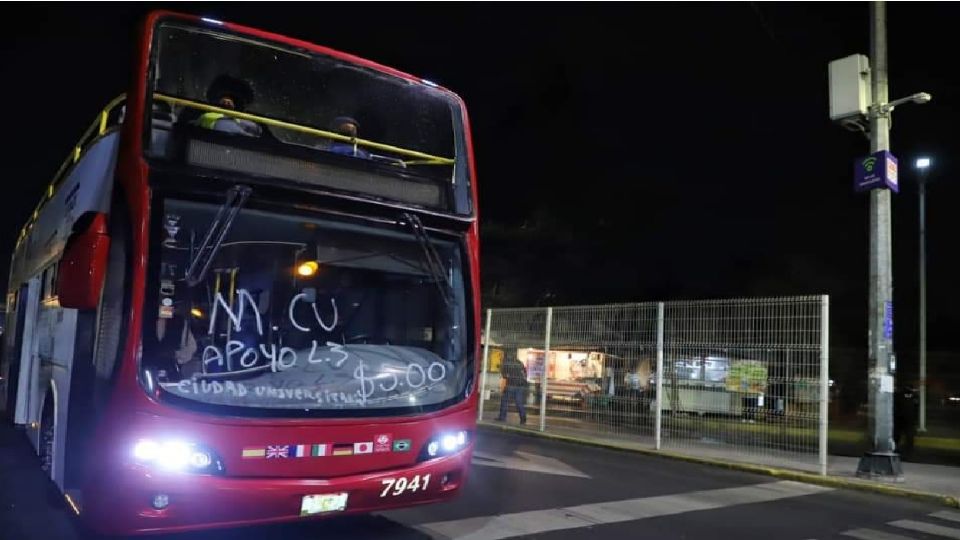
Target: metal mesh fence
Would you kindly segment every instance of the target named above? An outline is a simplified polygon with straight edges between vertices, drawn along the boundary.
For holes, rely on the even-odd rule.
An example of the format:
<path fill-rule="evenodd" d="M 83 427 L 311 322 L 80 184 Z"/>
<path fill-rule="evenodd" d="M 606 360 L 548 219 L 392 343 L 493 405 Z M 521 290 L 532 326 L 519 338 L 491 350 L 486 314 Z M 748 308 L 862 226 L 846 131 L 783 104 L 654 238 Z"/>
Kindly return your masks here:
<path fill-rule="evenodd" d="M 653 436 L 652 394 L 645 391 L 656 366 L 656 340 L 657 304 L 650 303 L 552 308 L 550 354 L 545 375 L 541 369 L 538 387 L 546 388 L 545 428 L 563 428 L 573 424 L 598 432 L 617 435 Z"/>
<path fill-rule="evenodd" d="M 614 439 L 687 453 L 826 470 L 828 297 L 822 296 L 804 297 L 721 300 L 488 310 L 484 341 L 481 420 L 524 421 L 527 428 Z M 514 412 L 519 402 L 525 407 L 525 419 Z"/>
<path fill-rule="evenodd" d="M 743 454 L 818 463 L 821 368 L 821 297 L 796 297 L 767 299 L 677 302 L 665 304 L 664 378 L 662 382 L 662 444 L 668 447 L 703 451 L 731 447 Z"/>
<path fill-rule="evenodd" d="M 517 390 L 512 390 L 515 395 L 506 396 L 506 379 L 501 374 L 505 362 L 515 361 L 522 351 L 544 347 L 546 331 L 547 308 L 521 308 L 505 310 L 488 310 L 484 336 L 484 349 L 483 370 L 481 378 L 481 396 L 480 419 L 496 419 L 501 411 L 505 412 L 504 419 L 519 419 L 519 412 L 516 400 L 518 394 L 524 409 L 532 409 L 536 422 L 532 423 L 527 417 L 527 425 L 539 426 L 539 408 L 534 405 L 529 384 Z"/>

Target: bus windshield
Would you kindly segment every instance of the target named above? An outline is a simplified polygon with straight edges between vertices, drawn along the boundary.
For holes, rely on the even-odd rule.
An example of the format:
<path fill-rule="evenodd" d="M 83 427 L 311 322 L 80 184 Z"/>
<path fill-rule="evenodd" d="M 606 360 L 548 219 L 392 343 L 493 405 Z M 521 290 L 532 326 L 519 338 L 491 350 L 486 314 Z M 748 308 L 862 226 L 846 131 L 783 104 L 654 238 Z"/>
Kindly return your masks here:
<path fill-rule="evenodd" d="M 427 238 L 442 266 L 443 276 L 429 268 L 420 239 L 403 225 L 375 227 L 362 223 L 304 217 L 244 207 L 235 215 L 206 272 L 192 287 L 184 276 L 220 207 L 215 203 L 165 198 L 154 229 L 155 260 L 151 263 L 153 294 L 148 295 L 141 376 L 146 388 L 161 398 L 192 407 L 228 409 L 230 414 L 332 416 L 417 412 L 449 405 L 463 395 L 472 365 L 468 347 L 461 244 L 454 238 Z"/>
<path fill-rule="evenodd" d="M 454 176 L 465 174 L 461 115 L 458 101 L 446 91 L 312 52 L 211 28 L 192 26 L 185 22 L 165 21 L 157 27 L 153 52 L 152 89 L 156 106 L 171 106 L 172 125 L 192 125 L 242 136 L 248 141 L 265 140 L 393 166 L 400 172 L 466 184 Z M 252 120 L 236 119 L 184 103 L 198 103 L 280 121 L 285 125 L 259 123 Z M 348 141 L 293 128 L 299 126 L 352 138 Z M 161 125 L 155 113 L 153 127 Z"/>

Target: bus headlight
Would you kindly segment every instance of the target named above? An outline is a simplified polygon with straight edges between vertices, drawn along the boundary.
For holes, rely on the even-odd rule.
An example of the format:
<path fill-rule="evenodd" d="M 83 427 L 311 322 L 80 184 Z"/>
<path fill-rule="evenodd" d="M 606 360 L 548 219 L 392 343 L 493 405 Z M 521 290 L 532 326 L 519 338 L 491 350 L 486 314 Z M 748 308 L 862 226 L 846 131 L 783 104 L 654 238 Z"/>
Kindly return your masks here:
<path fill-rule="evenodd" d="M 210 454 L 202 450 L 193 449 L 190 455 L 189 462 L 190 466 L 196 469 L 203 469 L 210 466 L 213 460 Z"/>
<path fill-rule="evenodd" d="M 223 464 L 213 451 L 202 446 L 178 440 L 159 441 L 151 439 L 140 439 L 134 444 L 132 453 L 137 462 L 153 466 L 166 471 L 181 471 L 206 474 L 219 474 L 223 472 Z"/>
<path fill-rule="evenodd" d="M 133 452 L 135 458 L 139 461 L 151 461 L 157 458 L 161 447 L 155 441 L 147 439 L 145 440 L 140 440 L 135 444 Z"/>
<path fill-rule="evenodd" d="M 467 431 L 461 430 L 460 431 L 443 433 L 436 437 L 430 440 L 424 449 L 422 459 L 429 459 L 443 455 L 449 455 L 457 452 L 465 448 L 469 439 L 469 435 Z"/>
<path fill-rule="evenodd" d="M 155 461 L 161 468 L 169 470 L 179 470 L 184 469 L 189 462 L 191 451 L 190 445 L 180 441 L 172 441 L 163 443 L 160 447 L 157 457 Z"/>
<path fill-rule="evenodd" d="M 441 441 L 441 445 L 443 450 L 448 453 L 456 451 L 458 447 L 458 439 L 456 435 L 452 434 L 447 434 L 442 437 Z"/>

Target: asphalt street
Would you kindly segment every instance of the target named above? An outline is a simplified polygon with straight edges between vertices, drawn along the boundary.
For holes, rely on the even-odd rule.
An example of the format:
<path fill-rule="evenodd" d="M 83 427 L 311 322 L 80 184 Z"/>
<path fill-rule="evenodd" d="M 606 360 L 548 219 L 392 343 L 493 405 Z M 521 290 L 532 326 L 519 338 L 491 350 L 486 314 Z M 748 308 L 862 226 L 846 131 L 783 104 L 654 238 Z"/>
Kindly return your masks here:
<path fill-rule="evenodd" d="M 610 451 L 505 433 L 480 430 L 477 440 L 477 453 L 469 482 L 460 497 L 452 502 L 366 516 L 333 518 L 290 524 L 152 537 L 181 540 L 236 540 L 254 538 L 280 538 L 292 540 L 348 538 L 354 540 L 461 538 L 475 540 L 503 538 L 543 538 L 552 540 L 590 538 L 711 539 L 715 538 L 799 540 L 837 538 L 875 540 L 960 538 L 960 512 L 907 499 L 826 488 L 650 456 Z M 0 540 L 54 539 L 85 540 L 72 522 L 71 514 L 43 474 L 22 433 L 5 426 L 0 429 Z"/>

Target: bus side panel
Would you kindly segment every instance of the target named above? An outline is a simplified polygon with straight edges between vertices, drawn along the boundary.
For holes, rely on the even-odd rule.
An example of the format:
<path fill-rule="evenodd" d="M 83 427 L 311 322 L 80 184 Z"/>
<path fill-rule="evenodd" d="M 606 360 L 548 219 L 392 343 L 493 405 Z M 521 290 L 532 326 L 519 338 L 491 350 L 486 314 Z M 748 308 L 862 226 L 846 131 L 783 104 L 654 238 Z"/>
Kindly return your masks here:
<path fill-rule="evenodd" d="M 29 277 L 38 273 L 51 262 L 59 258 L 71 233 L 74 222 L 85 213 L 92 211 L 106 213 L 109 209 L 119 142 L 119 132 L 111 132 L 92 144 L 73 167 L 51 198 L 45 203 L 36 221 L 11 261 L 11 289 L 17 287 Z"/>
<path fill-rule="evenodd" d="M 93 412 L 71 396 L 75 393 L 92 392 L 89 381 L 82 380 L 75 384 L 72 377 L 79 371 L 73 367 L 75 363 L 81 369 L 92 370 L 92 344 L 90 338 L 78 347 L 77 339 L 78 333 L 91 334 L 96 317 L 92 314 L 81 315 L 77 310 L 56 307 L 56 318 L 50 330 L 54 341 L 52 369 L 52 386 L 56 391 L 54 451 L 51 476 L 55 484 L 64 492 L 67 486 L 68 439 L 77 444 L 86 439 L 81 435 L 69 438 L 71 417 L 88 416 Z M 91 148 L 68 178 L 61 189 L 64 194 L 65 227 L 87 212 L 105 213 L 109 212 L 119 145 L 119 133 L 112 133 Z M 84 417 L 78 426 L 89 430 L 94 419 Z M 81 320 L 91 328 L 77 328 Z M 71 467 L 80 466 L 80 460 L 72 460 Z M 75 406 L 83 410 L 74 411 Z"/>
<path fill-rule="evenodd" d="M 55 295 L 55 263 L 60 258 L 77 219 L 88 212 L 107 212 L 112 191 L 119 145 L 119 132 L 111 132 L 92 144 L 73 167 L 55 192 L 45 204 L 25 239 L 18 248 L 11 264 L 11 291 L 29 279 L 30 286 L 25 297 L 21 354 L 10 362 L 19 361 L 19 374 L 14 419 L 16 423 L 27 425 L 27 435 L 33 445 L 39 449 L 41 421 L 45 399 L 52 399 L 54 432 L 52 478 L 63 489 L 67 425 L 72 366 L 75 360 L 89 362 L 90 358 L 74 359 L 78 314 L 76 310 L 60 308 Z"/>
<path fill-rule="evenodd" d="M 62 489 L 64 488 L 64 462 L 66 454 L 66 437 L 68 426 L 68 409 L 67 404 L 71 403 L 70 394 L 74 389 L 71 384 L 72 363 L 82 360 L 74 358 L 75 342 L 77 330 L 77 310 L 69 309 L 58 309 L 59 320 L 55 332 L 55 344 L 53 354 L 53 369 L 52 376 L 58 402 L 55 404 L 56 422 L 54 445 L 54 460 L 51 474 L 55 483 Z"/>

